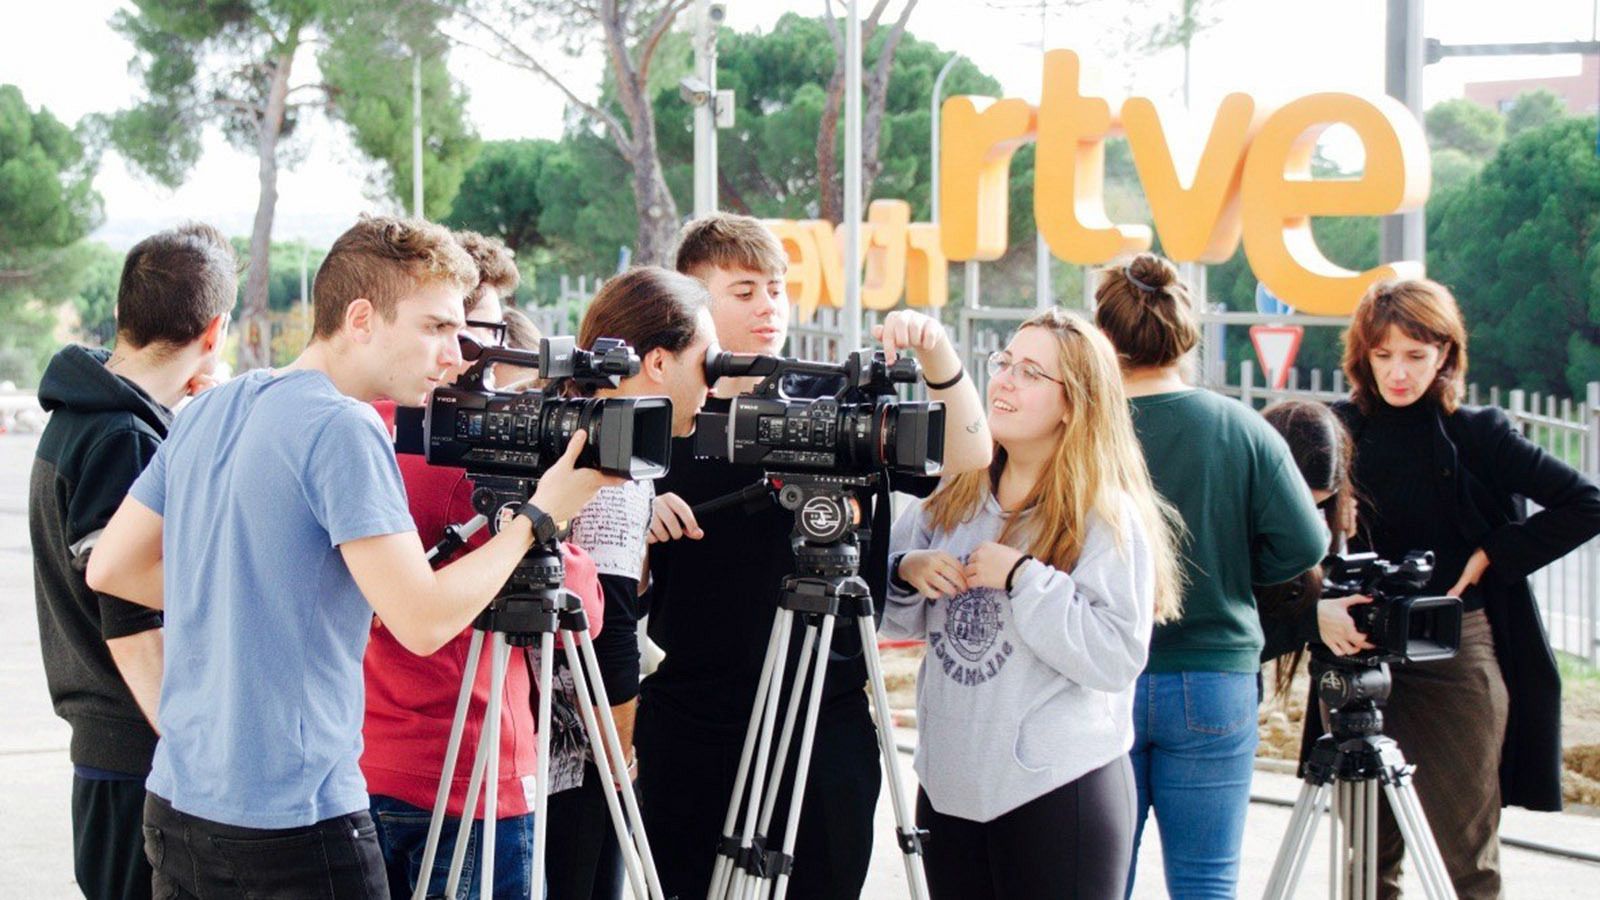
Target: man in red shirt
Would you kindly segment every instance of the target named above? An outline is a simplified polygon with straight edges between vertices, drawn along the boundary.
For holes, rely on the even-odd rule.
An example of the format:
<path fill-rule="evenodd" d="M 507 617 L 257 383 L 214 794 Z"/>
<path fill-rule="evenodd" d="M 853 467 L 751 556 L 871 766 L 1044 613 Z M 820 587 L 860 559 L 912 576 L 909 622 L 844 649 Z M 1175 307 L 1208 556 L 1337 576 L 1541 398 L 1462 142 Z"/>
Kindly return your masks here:
<path fill-rule="evenodd" d="M 393 896 L 409 897 L 421 875 L 419 870 L 470 643 L 470 629 L 426 659 L 409 653 L 375 618 L 364 662 L 366 702 L 362 764 Z M 508 668 L 501 717 L 502 742 L 496 818 L 495 884 L 485 891 L 478 882 L 476 864 L 481 840 L 483 807 L 479 802 L 462 877 L 469 896 L 531 896 L 533 828 L 532 797 L 537 763 L 529 653 L 517 650 Z M 443 537 L 445 527 L 472 519 L 472 486 L 463 469 L 430 466 L 417 455 L 400 455 L 398 461 L 418 535 L 428 547 Z M 503 320 L 502 299 L 513 292 L 520 280 L 510 252 L 501 242 L 470 232 L 458 232 L 457 240 L 479 266 L 480 282 L 466 297 L 467 332 L 484 344 L 498 343 L 497 327 Z M 490 675 L 489 654 L 483 653 L 475 673 L 472 701 L 447 805 L 447 818 L 429 880 L 429 897 L 443 893 L 488 696 Z M 603 618 L 596 565 L 581 549 L 564 544 L 566 587 L 580 595 L 593 635 Z M 380 401 L 378 409 L 392 429 L 394 404 Z M 467 545 L 473 547 L 485 539 L 481 531 Z"/>

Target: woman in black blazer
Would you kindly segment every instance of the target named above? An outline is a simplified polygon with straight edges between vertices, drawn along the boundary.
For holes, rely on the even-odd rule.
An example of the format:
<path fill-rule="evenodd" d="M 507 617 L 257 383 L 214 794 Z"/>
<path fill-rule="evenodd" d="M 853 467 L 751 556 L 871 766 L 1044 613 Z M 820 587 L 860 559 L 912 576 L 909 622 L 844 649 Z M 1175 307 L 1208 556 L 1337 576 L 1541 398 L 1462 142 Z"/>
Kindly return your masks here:
<path fill-rule="evenodd" d="M 1355 441 L 1354 483 L 1362 501 L 1353 549 L 1372 550 L 1396 562 L 1410 550 L 1433 550 L 1437 567 L 1427 591 L 1461 597 L 1464 613 L 1460 652 L 1451 660 L 1395 666 L 1385 729 L 1417 768 L 1417 790 L 1460 898 L 1500 896 L 1497 828 L 1502 804 L 1552 811 L 1561 809 L 1560 681 L 1527 577 L 1600 533 L 1600 487 L 1526 439 L 1504 411 L 1460 406 L 1467 363 L 1466 333 L 1455 300 L 1446 288 L 1426 279 L 1379 282 L 1361 299 L 1345 337 L 1343 366 L 1352 387 L 1349 400 L 1333 404 Z M 1402 841 L 1386 808 L 1380 818 L 1380 896 L 1397 895 Z M 1537 503 L 1541 511 L 1526 517 L 1523 498 Z"/>

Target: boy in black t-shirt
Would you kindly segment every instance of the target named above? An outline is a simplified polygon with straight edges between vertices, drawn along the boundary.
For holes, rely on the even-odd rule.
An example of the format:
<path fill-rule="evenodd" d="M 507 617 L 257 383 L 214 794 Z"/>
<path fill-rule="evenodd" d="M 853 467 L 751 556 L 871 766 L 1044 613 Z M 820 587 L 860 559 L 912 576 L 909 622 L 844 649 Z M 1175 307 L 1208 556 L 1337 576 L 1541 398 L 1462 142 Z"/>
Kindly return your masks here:
<path fill-rule="evenodd" d="M 751 485 L 764 475 L 760 467 L 693 459 L 692 438 L 674 441 L 672 469 L 659 483 L 652 529 L 649 635 L 667 654 L 657 671 L 643 681 L 635 737 L 643 818 L 667 896 L 706 895 L 783 577 L 794 572 L 790 538 L 793 515 L 775 504 L 754 510 L 727 509 L 696 522 L 692 506 Z M 871 855 L 871 829 L 880 780 L 876 735 L 865 695 L 866 671 L 854 629 L 840 629 L 828 668 L 789 892 L 796 899 L 859 896 Z M 687 224 L 677 253 L 676 268 L 707 283 L 719 345 L 732 353 L 780 354 L 787 336 L 786 256 L 776 238 L 754 218 L 718 213 Z M 873 331 L 891 358 L 902 349 L 917 351 L 932 398 L 946 403 L 945 472 L 951 474 L 988 465 L 993 448 L 979 398 L 941 324 L 923 314 L 899 309 Z M 861 572 L 881 607 L 886 578 L 890 509 L 882 499 L 866 497 L 870 524 Z M 755 379 L 722 379 L 705 410 L 726 413 L 730 397 L 754 387 Z M 894 479 L 891 488 L 924 495 L 932 491 L 934 479 Z M 768 843 L 779 846 L 781 824 Z"/>
<path fill-rule="evenodd" d="M 237 289 L 238 261 L 226 237 L 208 225 L 192 224 L 147 237 L 128 252 L 121 275 L 116 306 L 117 330 L 115 352 L 69 344 L 52 358 L 40 384 L 40 403 L 52 416 L 39 444 L 30 480 L 29 520 L 33 551 L 38 622 L 47 681 L 56 713 L 71 725 L 72 815 L 76 879 L 86 898 L 150 897 L 152 872 L 145 856 L 141 828 L 147 776 L 157 738 L 153 723 L 162 673 L 163 634 L 161 612 L 90 590 L 83 574 L 101 532 L 167 433 L 175 404 L 209 386 Z"/>

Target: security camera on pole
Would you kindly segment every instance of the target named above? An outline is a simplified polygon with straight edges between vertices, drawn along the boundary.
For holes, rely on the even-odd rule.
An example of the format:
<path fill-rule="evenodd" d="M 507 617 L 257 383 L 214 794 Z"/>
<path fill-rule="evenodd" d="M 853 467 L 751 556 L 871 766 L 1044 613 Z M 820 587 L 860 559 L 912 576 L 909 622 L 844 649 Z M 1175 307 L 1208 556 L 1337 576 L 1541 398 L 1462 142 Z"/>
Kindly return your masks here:
<path fill-rule="evenodd" d="M 699 217 L 715 211 L 717 207 L 717 155 L 716 128 L 731 126 L 732 92 L 718 92 L 717 87 L 717 61 L 716 46 L 718 31 L 726 16 L 725 4 L 697 0 L 695 22 L 693 75 L 683 78 L 679 85 L 681 98 L 694 108 L 694 216 Z"/>

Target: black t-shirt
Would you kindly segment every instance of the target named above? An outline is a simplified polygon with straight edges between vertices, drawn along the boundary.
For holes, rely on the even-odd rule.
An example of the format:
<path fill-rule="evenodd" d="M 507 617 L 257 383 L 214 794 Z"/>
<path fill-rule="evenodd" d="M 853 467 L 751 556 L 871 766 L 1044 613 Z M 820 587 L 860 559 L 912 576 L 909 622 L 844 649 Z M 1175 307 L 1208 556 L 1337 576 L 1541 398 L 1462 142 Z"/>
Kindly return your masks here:
<path fill-rule="evenodd" d="M 652 545 L 648 636 L 666 652 L 662 664 L 641 685 L 641 700 L 654 714 L 678 719 L 712 739 L 740 740 L 746 727 L 778 603 L 781 580 L 795 571 L 791 542 L 794 515 L 773 501 L 756 510 L 733 506 L 707 515 L 699 522 L 706 535 L 700 540 L 683 539 Z M 674 493 L 692 506 L 747 488 L 764 476 L 762 467 L 694 458 L 692 437 L 674 440 L 670 473 L 656 484 L 658 493 Z M 861 494 L 862 510 L 869 510 L 871 527 L 860 532 L 863 548 L 860 576 L 868 583 L 880 613 L 883 603 L 892 512 L 884 488 Z M 860 693 L 867 679 L 855 622 L 839 618 L 824 693 L 824 704 Z M 919 496 L 927 496 L 938 483 L 936 478 L 891 476 L 889 487 Z M 788 673 L 793 673 L 803 629 L 796 620 Z M 705 405 L 708 412 L 727 412 L 729 401 L 714 398 Z"/>

